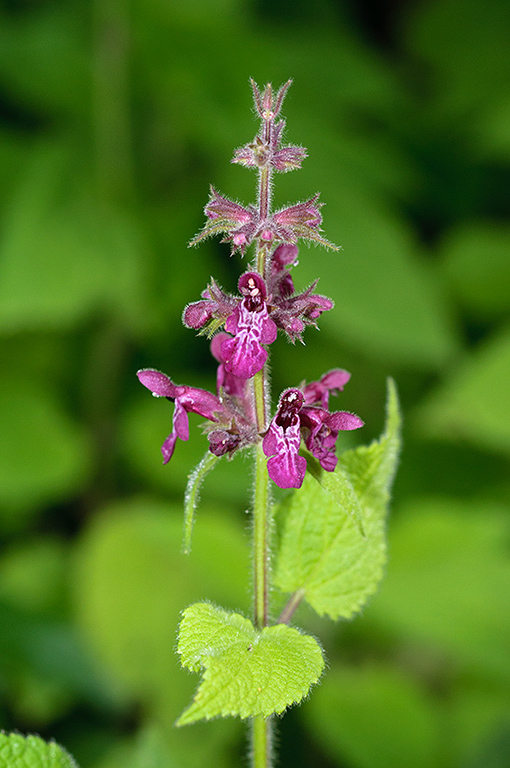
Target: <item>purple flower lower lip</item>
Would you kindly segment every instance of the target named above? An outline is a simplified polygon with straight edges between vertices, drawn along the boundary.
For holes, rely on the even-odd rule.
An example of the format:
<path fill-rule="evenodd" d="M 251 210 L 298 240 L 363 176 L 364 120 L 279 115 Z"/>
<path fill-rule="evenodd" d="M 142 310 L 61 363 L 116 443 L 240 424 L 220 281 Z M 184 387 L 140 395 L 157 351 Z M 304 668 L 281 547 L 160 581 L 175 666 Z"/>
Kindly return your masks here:
<path fill-rule="evenodd" d="M 271 344 L 275 341 L 277 334 L 277 328 L 273 320 L 269 317 L 266 301 L 267 291 L 263 279 L 257 273 L 247 273 L 239 279 L 239 289 L 244 298 L 238 303 L 233 312 L 227 319 L 225 323 L 225 330 L 232 334 L 232 338 L 225 339 L 221 345 L 221 355 L 226 371 L 244 379 L 249 379 L 262 369 L 267 359 L 268 354 L 263 345 Z"/>
<path fill-rule="evenodd" d="M 218 398 L 211 393 L 201 389 L 182 385 L 175 385 L 169 377 L 161 372 L 153 369 L 141 369 L 137 374 L 140 382 L 150 390 L 156 397 L 165 397 L 175 402 L 172 432 L 163 443 L 162 450 L 165 465 L 173 455 L 177 438 L 185 441 L 189 439 L 189 425 L 188 412 L 196 413 L 212 421 L 217 421 L 216 414 L 222 410 L 222 405 Z"/>
<path fill-rule="evenodd" d="M 263 440 L 263 450 L 268 459 L 268 473 L 272 480 L 282 488 L 301 487 L 306 469 L 306 460 L 298 454 L 302 436 L 308 450 L 318 459 L 323 469 L 327 471 L 334 471 L 337 461 L 335 446 L 340 431 L 357 429 L 363 425 L 362 419 L 348 412 L 328 412 L 327 405 L 329 393 L 341 389 L 350 377 L 349 373 L 340 369 L 334 369 L 319 380 L 305 386 L 303 390 L 297 389 L 286 390 L 281 396 L 276 414 Z"/>
<path fill-rule="evenodd" d="M 272 421 L 263 441 L 263 450 L 265 455 L 269 457 L 267 464 L 269 476 L 280 488 L 297 488 L 301 487 L 306 471 L 306 459 L 298 454 L 301 440 L 299 413 L 304 401 L 302 393 L 296 389 L 291 389 L 284 392 L 281 396 L 276 416 Z"/>

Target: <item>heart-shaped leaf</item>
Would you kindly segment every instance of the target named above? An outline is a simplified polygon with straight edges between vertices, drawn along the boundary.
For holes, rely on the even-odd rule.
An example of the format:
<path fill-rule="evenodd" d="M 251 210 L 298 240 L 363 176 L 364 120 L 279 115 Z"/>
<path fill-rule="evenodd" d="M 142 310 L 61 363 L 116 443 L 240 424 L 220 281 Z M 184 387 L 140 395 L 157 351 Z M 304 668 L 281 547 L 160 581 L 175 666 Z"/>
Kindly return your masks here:
<path fill-rule="evenodd" d="M 282 712 L 289 706 L 302 700 L 313 684 L 317 682 L 324 668 L 322 650 L 314 638 L 284 624 L 278 624 L 258 631 L 250 621 L 239 614 L 227 612 L 208 603 L 197 603 L 186 608 L 180 625 L 178 648 L 182 665 L 195 672 L 203 671 L 203 679 L 192 703 L 176 723 L 182 725 L 219 716 L 238 716 L 242 718 L 259 715 L 267 716 Z"/>

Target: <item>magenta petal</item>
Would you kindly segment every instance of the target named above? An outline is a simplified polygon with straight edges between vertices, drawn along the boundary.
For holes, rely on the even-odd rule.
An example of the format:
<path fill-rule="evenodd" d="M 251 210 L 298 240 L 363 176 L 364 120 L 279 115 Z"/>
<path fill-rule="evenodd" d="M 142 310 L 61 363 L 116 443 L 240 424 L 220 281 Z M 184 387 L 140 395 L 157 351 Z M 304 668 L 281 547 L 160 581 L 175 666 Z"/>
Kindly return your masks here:
<path fill-rule="evenodd" d="M 186 327 L 196 329 L 201 328 L 210 320 L 213 315 L 215 305 L 214 302 L 208 299 L 202 300 L 188 304 L 185 308 L 182 318 L 183 323 Z"/>
<path fill-rule="evenodd" d="M 276 340 L 277 336 L 277 327 L 273 320 L 267 316 L 263 318 L 261 325 L 260 339 L 261 343 L 266 344 L 271 344 Z"/>
<path fill-rule="evenodd" d="M 356 415 L 348 412 L 334 412 L 329 415 L 327 423 L 330 429 L 340 431 L 348 431 L 360 428 L 360 427 L 364 426 L 364 422 Z"/>
<path fill-rule="evenodd" d="M 218 398 L 213 394 L 205 390 L 198 388 L 183 386 L 179 388 L 183 390 L 178 399 L 180 405 L 188 412 L 193 412 L 211 420 L 216 421 L 215 412 L 221 409 L 221 404 Z"/>
<path fill-rule="evenodd" d="M 301 488 L 306 471 L 307 463 L 304 457 L 294 454 L 284 454 L 268 459 L 267 465 L 269 477 L 281 488 Z"/>
<path fill-rule="evenodd" d="M 184 406 L 176 399 L 173 420 L 174 433 L 181 439 L 185 441 L 189 439 L 189 421 L 188 414 Z"/>
<path fill-rule="evenodd" d="M 278 414 L 273 420 L 263 441 L 263 450 L 265 455 L 270 457 L 267 462 L 268 472 L 271 479 L 281 488 L 301 487 L 306 470 L 306 460 L 298 454 L 301 439 L 299 419 L 295 416 L 295 423 L 288 424 L 285 428 L 277 423 Z"/>
<path fill-rule="evenodd" d="M 155 396 L 162 397 L 168 397 L 173 398 L 177 397 L 182 387 L 177 387 L 168 376 L 159 371 L 152 369 L 142 369 L 137 372 L 137 375 L 141 383 L 151 391 Z"/>
<path fill-rule="evenodd" d="M 240 302 L 233 313 L 227 320 L 225 324 L 225 329 L 234 335 L 232 339 L 227 339 L 221 343 L 221 356 L 224 361 L 226 371 L 244 379 L 250 378 L 263 368 L 268 355 L 267 351 L 262 347 L 262 343 L 272 343 L 276 337 L 277 330 L 275 325 L 268 315 L 266 307 L 256 311 L 250 311 L 246 305 L 248 298 Z"/>
<path fill-rule="evenodd" d="M 323 376 L 320 381 L 328 390 L 339 389 L 337 390 L 342 390 L 345 385 L 350 379 L 351 375 L 348 371 L 341 369 L 334 369 Z"/>
<path fill-rule="evenodd" d="M 268 356 L 267 352 L 252 334 L 246 332 L 223 342 L 221 348 L 222 354 L 225 359 L 225 370 L 243 379 L 248 379 L 252 377 L 263 368 Z"/>
<path fill-rule="evenodd" d="M 177 436 L 173 431 L 167 438 L 161 447 L 161 451 L 163 455 L 163 463 L 165 464 L 169 462 L 174 452 L 175 446 L 177 440 Z"/>

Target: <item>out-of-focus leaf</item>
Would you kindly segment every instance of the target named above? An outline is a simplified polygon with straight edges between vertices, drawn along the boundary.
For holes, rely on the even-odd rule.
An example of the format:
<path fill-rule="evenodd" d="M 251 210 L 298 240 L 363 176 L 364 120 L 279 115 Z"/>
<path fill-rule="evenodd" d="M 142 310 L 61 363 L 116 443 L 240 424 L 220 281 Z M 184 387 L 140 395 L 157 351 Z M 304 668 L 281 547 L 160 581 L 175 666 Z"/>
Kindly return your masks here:
<path fill-rule="evenodd" d="M 29 109 L 38 109 L 45 118 L 49 110 L 70 110 L 82 112 L 88 100 L 83 98 L 89 87 L 87 38 L 82 20 L 65 5 L 48 4 L 39 8 L 37 12 L 17 14 L 13 17 L 1 10 L 0 19 L 0 68 L 3 74 L 3 82 L 17 99 L 21 99 Z"/>
<path fill-rule="evenodd" d="M 3 237 L 0 246 L 0 328 L 9 331 L 35 327 L 66 328 L 93 311 L 115 309 L 128 321 L 135 317 L 142 326 L 145 304 L 141 237 L 134 222 L 120 211 L 99 203 L 71 183 L 69 167 L 74 160 L 70 147 L 49 144 L 38 148 L 5 216 Z"/>
<path fill-rule="evenodd" d="M 63 622 L 33 616 L 1 600 L 0 605 L 0 666 L 3 678 L 15 682 L 20 679 L 22 689 L 19 693 L 20 707 L 24 702 L 24 692 L 31 696 L 34 692 L 36 696 L 48 694 L 53 701 L 66 703 L 77 696 L 90 702 L 110 705 L 112 700 L 111 692 L 86 653 L 74 630 Z M 15 706 L 19 705 L 15 698 Z"/>
<path fill-rule="evenodd" d="M 34 540 L 27 539 L 22 543 L 4 549 L 0 562 L 0 596 L 9 603 L 37 614 L 58 614 L 62 612 L 65 603 L 64 588 L 68 566 L 68 548 L 61 539 L 47 537 Z"/>
<path fill-rule="evenodd" d="M 489 320 L 510 310 L 510 227 L 487 222 L 483 224 L 469 224 L 450 232 L 442 243 L 441 250 L 444 271 L 455 292 L 464 306 L 477 317 Z"/>
<path fill-rule="evenodd" d="M 142 726 L 136 735 L 115 745 L 99 763 L 94 762 L 94 768 L 161 768 L 202 768 L 206 765 L 210 768 L 224 768 L 235 765 L 232 756 L 235 752 L 236 742 L 244 744 L 245 738 L 243 724 L 238 720 L 229 718 L 195 724 L 191 729 L 179 729 L 162 726 L 160 721 L 150 720 Z"/>
<path fill-rule="evenodd" d="M 482 501 L 470 503 L 440 498 L 405 504 L 391 529 L 389 546 L 391 557 L 383 586 L 368 608 L 367 614 L 391 630 L 421 643 L 427 643 L 451 656 L 457 664 L 465 665 L 501 679 L 510 680 L 510 613 L 507 608 L 510 591 L 510 559 L 508 555 L 508 511 Z"/>
<path fill-rule="evenodd" d="M 78 768 L 75 762 L 65 749 L 54 742 L 45 742 L 40 737 L 31 735 L 26 737 L 16 733 L 6 734 L 0 732 L 0 760 L 6 768 L 55 768 Z"/>
<path fill-rule="evenodd" d="M 509 384 L 510 362 L 510 327 L 497 337 L 484 344 L 470 357 L 464 360 L 463 364 L 419 406 L 415 415 L 417 425 L 422 433 L 447 439 L 466 439 L 478 446 L 485 449 L 510 453 L 510 388 Z"/>
<path fill-rule="evenodd" d="M 53 500 L 64 499 L 81 487 L 87 475 L 90 464 L 90 448 L 82 429 L 69 418 L 56 399 L 55 394 L 48 392 L 34 381 L 22 380 L 11 380 L 5 374 L 0 383 L 0 411 L 2 418 L 0 449 L 0 502 L 11 507 L 28 507 Z"/>
<path fill-rule="evenodd" d="M 476 122 L 477 134 L 480 147 L 480 153 L 485 160 L 502 160 L 507 163 L 510 158 L 510 97 L 508 93 L 508 89 L 504 89 L 499 97 L 491 107 L 481 112 Z"/>
<path fill-rule="evenodd" d="M 244 718 L 260 715 L 267 717 L 275 713 L 281 714 L 288 706 L 300 702 L 322 675 L 324 660 L 320 646 L 314 638 L 284 624 L 280 624 L 256 630 L 252 622 L 239 614 L 227 612 L 208 603 L 198 603 L 185 608 L 179 630 L 178 651 L 181 657 L 181 664 L 194 672 L 203 672 L 203 678 L 192 703 L 178 719 L 177 724 L 183 725 L 220 716 L 237 716 Z"/>
<path fill-rule="evenodd" d="M 449 697 L 449 709 L 452 720 L 451 736 L 453 751 L 460 756 L 463 764 L 470 767 L 502 768 L 510 761 L 510 744 L 508 737 L 510 730 L 510 689 L 506 680 L 490 680 L 483 676 L 458 680 Z"/>
<path fill-rule="evenodd" d="M 433 67 L 437 96 L 442 108 L 448 115 L 451 111 L 472 109 L 473 105 L 489 103 L 494 94 L 508 91 L 508 73 L 510 69 L 510 50 L 508 44 L 508 35 L 510 28 L 510 5 L 499 0 L 488 0 L 482 4 L 465 0 L 435 0 L 410 6 L 409 18 L 402 26 L 402 35 L 406 47 L 413 56 L 418 56 Z"/>
<path fill-rule="evenodd" d="M 339 668 L 330 672 L 312 698 L 303 713 L 333 758 L 344 764 L 346 760 L 359 768 L 430 768 L 438 760 L 440 712 L 426 695 L 417 683 L 389 665 L 372 664 L 363 667 Z"/>
<path fill-rule="evenodd" d="M 249 578 L 248 547 L 241 529 L 224 516 L 220 517 L 204 507 L 200 523 L 195 530 L 193 551 L 189 557 L 182 554 L 182 508 L 144 500 L 134 500 L 129 503 L 120 503 L 96 517 L 80 543 L 75 583 L 77 619 L 98 655 L 128 694 L 153 703 L 157 700 L 174 720 L 185 705 L 190 689 L 173 652 L 180 611 L 186 604 L 205 597 L 241 608 L 247 608 L 246 582 Z"/>
<path fill-rule="evenodd" d="M 320 276 L 319 289 L 335 300 L 335 309 L 321 317 L 321 326 L 344 344 L 349 343 L 365 354 L 424 370 L 441 367 L 458 348 L 458 341 L 451 322 L 441 286 L 420 256 L 406 223 L 345 185 L 338 184 L 323 192 L 328 207 L 324 209 L 325 229 L 329 238 L 342 247 L 342 251 L 333 254 L 301 248 L 299 270 L 295 275 L 300 284 L 308 284 Z"/>
<path fill-rule="evenodd" d="M 275 571 L 275 583 L 283 592 L 298 593 L 321 615 L 327 615 L 334 619 L 349 618 L 358 611 L 375 591 L 382 577 L 382 568 L 386 558 L 385 533 L 385 520 L 400 447 L 400 416 L 395 384 L 389 379 L 386 427 L 380 440 L 345 453 L 340 457 L 337 487 L 334 495 L 324 489 L 313 479 L 307 475 L 301 488 L 293 492 L 283 506 L 286 512 L 279 553 Z M 362 532 L 359 524 L 360 518 L 363 526 Z"/>

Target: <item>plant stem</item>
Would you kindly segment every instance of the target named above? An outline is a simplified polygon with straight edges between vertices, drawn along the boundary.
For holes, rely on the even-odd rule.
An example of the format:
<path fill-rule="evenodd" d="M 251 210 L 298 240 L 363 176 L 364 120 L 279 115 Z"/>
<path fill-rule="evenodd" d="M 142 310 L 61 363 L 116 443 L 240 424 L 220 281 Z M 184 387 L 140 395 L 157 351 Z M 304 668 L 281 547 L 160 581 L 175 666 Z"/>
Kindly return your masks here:
<path fill-rule="evenodd" d="M 261 631 L 268 623 L 269 567 L 269 544 L 271 504 L 267 466 L 267 461 L 262 448 L 262 440 L 256 445 L 255 462 L 255 477 L 253 519 L 253 558 L 254 580 L 254 624 Z M 272 720 L 259 715 L 252 719 L 252 739 L 251 746 L 252 768 L 268 768 L 271 764 L 271 744 Z M 266 430 L 266 410 L 265 369 L 261 369 L 253 378 L 254 395 L 258 428 L 260 433 Z"/>
<path fill-rule="evenodd" d="M 259 630 L 267 626 L 268 616 L 268 561 L 269 493 L 266 460 L 262 448 L 263 443 L 259 442 L 256 449 L 256 468 L 254 514 L 254 592 L 254 623 Z"/>
<path fill-rule="evenodd" d="M 256 446 L 255 461 L 255 478 L 253 520 L 254 613 L 254 624 L 260 631 L 268 625 L 270 555 L 269 541 L 271 520 L 271 504 L 267 466 L 267 461 L 262 448 L 262 442 L 260 439 Z M 252 729 L 251 754 L 252 768 L 271 768 L 272 719 L 260 715 L 252 718 Z M 261 436 L 267 430 L 267 405 L 269 398 L 267 383 L 267 363 L 253 378 L 253 388 L 258 432 Z M 260 219 L 264 220 L 269 216 L 271 192 L 271 167 L 267 165 L 259 170 L 258 202 Z M 265 280 L 267 251 L 266 244 L 259 241 L 257 245 L 256 258 L 256 270 Z M 264 139 L 269 144 L 271 138 L 272 122 L 266 121 L 264 127 Z"/>
<path fill-rule="evenodd" d="M 252 718 L 251 729 L 251 748 L 252 768 L 267 768 L 271 765 L 272 741 L 271 721 L 260 715 Z"/>

